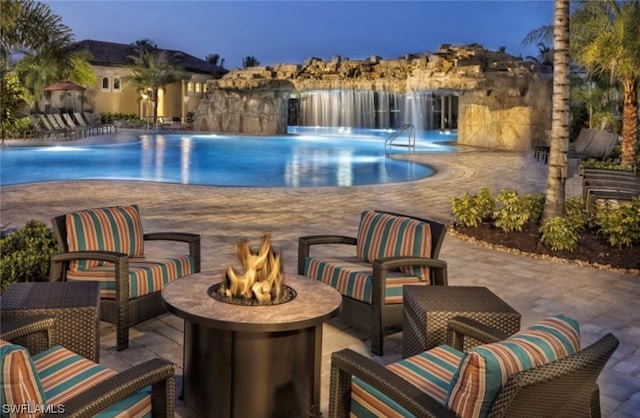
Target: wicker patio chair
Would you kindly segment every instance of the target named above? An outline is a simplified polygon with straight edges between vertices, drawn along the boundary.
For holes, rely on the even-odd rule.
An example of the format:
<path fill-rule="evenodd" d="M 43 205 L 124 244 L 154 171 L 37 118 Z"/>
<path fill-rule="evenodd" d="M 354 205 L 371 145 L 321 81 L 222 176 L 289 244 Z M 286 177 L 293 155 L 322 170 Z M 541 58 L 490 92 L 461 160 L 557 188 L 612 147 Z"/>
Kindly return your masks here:
<path fill-rule="evenodd" d="M 298 259 L 298 274 L 320 280 L 333 286 L 343 295 L 343 303 L 339 316 L 355 327 L 369 331 L 371 340 L 371 352 L 382 356 L 384 334 L 392 329 L 398 329 L 402 326 L 403 312 L 402 287 L 406 284 L 425 285 L 447 285 L 447 263 L 437 258 L 446 233 L 446 225 L 431 220 L 389 212 L 375 211 L 363 211 L 361 217 L 357 238 L 337 235 L 318 235 L 299 238 Z M 310 257 L 311 247 L 320 244 L 343 244 L 355 246 L 357 257 Z"/>
<path fill-rule="evenodd" d="M 456 317 L 450 320 L 448 333 L 449 345 L 441 346 L 413 357 L 385 366 L 350 349 L 332 353 L 330 385 L 329 414 L 331 418 L 360 416 L 363 406 L 389 407 L 384 416 L 448 417 L 477 416 L 469 411 L 469 403 L 455 403 L 454 389 L 471 391 L 486 390 L 491 373 L 487 367 L 486 374 L 482 374 L 482 368 L 477 372 L 484 380 L 464 379 L 473 368 L 462 369 L 473 360 L 460 351 L 463 339 L 468 336 L 486 343 L 471 350 L 485 350 L 507 338 L 505 334 L 468 318 Z M 491 418 L 502 417 L 601 417 L 599 391 L 596 381 L 601 371 L 620 342 L 611 334 L 607 334 L 592 345 L 551 361 L 507 376 L 490 403 L 484 406 L 484 415 Z M 450 368 L 445 372 L 445 379 L 440 381 L 424 371 L 444 370 L 443 364 Z M 448 354 L 456 353 L 458 362 L 442 363 Z M 540 330 L 530 326 L 531 331 L 525 338 L 530 339 L 532 334 L 539 334 Z M 493 370 L 494 375 L 499 377 L 501 373 Z M 462 398 L 468 402 L 474 398 Z M 526 342 L 520 347 L 528 347 Z M 499 350 L 505 350 L 504 345 Z"/>
<path fill-rule="evenodd" d="M 138 206 L 133 205 L 84 210 L 54 217 L 52 221 L 54 232 L 60 249 L 59 253 L 51 257 L 50 280 L 96 280 L 101 282 L 101 298 L 100 315 L 102 320 L 117 325 L 117 351 L 128 348 L 130 327 L 167 312 L 167 307 L 161 297 L 161 290 L 165 284 L 180 277 L 200 272 L 201 267 L 200 252 L 200 235 L 180 232 L 165 232 L 143 233 Z M 144 242 L 153 240 L 175 241 L 188 244 L 189 253 L 168 257 L 151 257 L 143 251 Z"/>
<path fill-rule="evenodd" d="M 11 399 L 17 406 L 31 402 L 32 407 L 46 407 L 43 417 L 63 416 L 68 417 L 92 417 L 101 412 L 106 416 L 115 416 L 119 413 L 130 409 L 149 408 L 153 417 L 175 417 L 175 367 L 171 362 L 158 358 L 149 360 L 119 373 L 80 356 L 56 344 L 55 319 L 44 316 L 38 316 L 3 324 L 0 339 L 0 351 L 2 355 L 3 379 L 8 379 L 0 390 L 5 391 L 3 399 Z M 18 344 L 22 339 L 39 334 L 39 339 L 29 338 L 29 341 L 41 341 L 36 345 L 24 347 Z M 10 390 L 13 386 L 21 389 L 19 395 Z M 12 385 L 14 378 L 19 380 L 19 384 Z M 26 393 L 32 396 L 21 398 Z M 6 391 L 11 391 L 8 397 Z"/>

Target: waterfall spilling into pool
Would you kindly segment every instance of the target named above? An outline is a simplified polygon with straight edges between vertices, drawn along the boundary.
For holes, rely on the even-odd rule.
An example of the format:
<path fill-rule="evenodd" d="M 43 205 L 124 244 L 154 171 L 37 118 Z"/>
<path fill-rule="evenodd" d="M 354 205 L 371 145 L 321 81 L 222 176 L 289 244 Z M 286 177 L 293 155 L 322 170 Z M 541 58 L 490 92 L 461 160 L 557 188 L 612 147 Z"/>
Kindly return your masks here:
<path fill-rule="evenodd" d="M 443 105 L 441 98 L 450 96 L 437 96 L 431 91 L 423 91 L 409 92 L 405 94 L 389 92 L 339 89 L 340 90 L 318 90 L 302 92 L 298 94 L 297 124 L 301 126 L 346 127 L 384 129 L 397 128 L 405 124 L 413 124 L 418 131 L 426 131 L 438 128 L 456 128 L 450 124 L 454 121 L 441 120 Z"/>

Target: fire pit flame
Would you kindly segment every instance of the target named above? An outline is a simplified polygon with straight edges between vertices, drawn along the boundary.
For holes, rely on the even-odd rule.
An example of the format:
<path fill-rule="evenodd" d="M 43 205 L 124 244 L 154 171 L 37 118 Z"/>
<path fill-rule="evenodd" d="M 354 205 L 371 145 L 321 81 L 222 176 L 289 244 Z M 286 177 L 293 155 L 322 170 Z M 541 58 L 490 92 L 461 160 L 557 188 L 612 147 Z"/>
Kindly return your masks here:
<path fill-rule="evenodd" d="M 257 252 L 253 252 L 245 239 L 235 244 L 235 252 L 243 267 L 244 273 L 240 274 L 231 266 L 227 267 L 225 283 L 218 289 L 218 294 L 228 299 L 243 299 L 247 301 L 257 300 L 257 304 L 270 304 L 286 302 L 291 296 L 283 282 L 284 277 L 282 267 L 280 254 L 271 249 L 269 236 L 264 234 L 261 246 Z"/>

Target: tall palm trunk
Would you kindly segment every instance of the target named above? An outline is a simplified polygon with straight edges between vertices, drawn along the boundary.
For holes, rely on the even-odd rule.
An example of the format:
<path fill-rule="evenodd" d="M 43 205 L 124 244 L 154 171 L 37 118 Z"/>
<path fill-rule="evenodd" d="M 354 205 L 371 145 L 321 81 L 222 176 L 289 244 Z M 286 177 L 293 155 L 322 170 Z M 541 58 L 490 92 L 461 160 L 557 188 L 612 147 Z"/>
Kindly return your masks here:
<path fill-rule="evenodd" d="M 570 0 L 555 0 L 554 23 L 554 59 L 553 80 L 552 125 L 551 142 L 545 206 L 543 217 L 545 219 L 564 216 L 565 196 L 565 185 L 567 174 L 567 157 L 569 141 L 569 14 Z"/>
<path fill-rule="evenodd" d="M 638 80 L 625 80 L 623 83 L 624 87 L 623 100 L 622 131 L 621 158 L 621 164 L 632 166 L 636 164 L 637 128 L 638 130 L 638 97 L 637 93 L 638 87 Z"/>

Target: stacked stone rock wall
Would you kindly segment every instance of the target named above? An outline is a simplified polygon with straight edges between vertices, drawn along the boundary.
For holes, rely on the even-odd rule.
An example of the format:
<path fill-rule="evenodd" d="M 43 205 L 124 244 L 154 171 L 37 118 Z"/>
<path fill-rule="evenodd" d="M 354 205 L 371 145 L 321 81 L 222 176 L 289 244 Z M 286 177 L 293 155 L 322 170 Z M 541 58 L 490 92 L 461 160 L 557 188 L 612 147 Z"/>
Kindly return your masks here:
<path fill-rule="evenodd" d="M 200 104 L 195 114 L 196 128 L 213 131 L 261 134 L 286 133 L 287 111 L 287 99 L 291 93 L 313 90 L 347 89 L 385 91 L 399 93 L 429 90 L 459 96 L 458 123 L 458 142 L 462 144 L 515 150 L 528 149 L 547 140 L 546 134 L 551 124 L 551 75 L 550 70 L 501 51 L 487 51 L 480 45 L 474 44 L 465 46 L 444 45 L 433 53 L 406 56 L 390 60 L 376 56 L 357 61 L 337 56 L 328 61 L 311 57 L 302 64 L 280 64 L 270 67 L 253 67 L 248 69 L 231 71 L 220 80 L 210 81 L 208 98 Z"/>
<path fill-rule="evenodd" d="M 278 80 L 249 79 L 239 80 L 228 79 L 220 83 L 214 88 L 210 88 L 206 98 L 202 100 L 196 110 L 194 118 L 194 129 L 202 131 L 249 134 L 254 135 L 277 134 L 287 134 L 288 101 L 292 88 L 289 83 Z"/>

